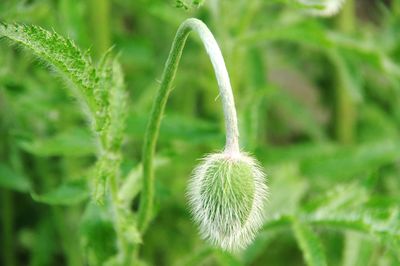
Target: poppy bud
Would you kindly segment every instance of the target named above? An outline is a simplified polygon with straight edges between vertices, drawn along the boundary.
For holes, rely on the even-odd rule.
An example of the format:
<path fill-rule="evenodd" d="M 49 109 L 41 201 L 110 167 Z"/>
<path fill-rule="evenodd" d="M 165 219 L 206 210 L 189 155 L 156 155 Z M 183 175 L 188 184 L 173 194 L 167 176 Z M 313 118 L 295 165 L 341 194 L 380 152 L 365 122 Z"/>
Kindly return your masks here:
<path fill-rule="evenodd" d="M 195 221 L 198 225 L 202 237 L 226 250 L 233 251 L 241 249 L 247 246 L 254 238 L 256 233 L 263 223 L 263 214 L 264 206 L 267 195 L 267 186 L 265 182 L 265 176 L 256 160 L 246 154 L 241 153 L 221 152 L 223 153 L 212 154 L 204 158 L 200 165 L 194 171 L 188 189 L 188 195 L 192 214 Z"/>

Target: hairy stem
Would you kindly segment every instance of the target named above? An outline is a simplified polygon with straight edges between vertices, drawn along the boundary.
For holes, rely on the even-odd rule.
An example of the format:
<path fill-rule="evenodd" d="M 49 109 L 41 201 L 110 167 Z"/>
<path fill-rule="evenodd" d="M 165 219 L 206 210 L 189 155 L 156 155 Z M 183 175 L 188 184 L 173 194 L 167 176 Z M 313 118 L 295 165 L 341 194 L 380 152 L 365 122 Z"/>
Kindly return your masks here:
<path fill-rule="evenodd" d="M 143 185 L 140 204 L 138 225 L 140 230 L 144 232 L 150 222 L 153 208 L 154 194 L 154 157 L 161 121 L 165 108 L 168 97 L 172 89 L 172 85 L 186 41 L 191 31 L 195 31 L 199 36 L 208 54 L 214 69 L 216 76 L 223 107 L 226 132 L 226 141 L 225 152 L 235 153 L 239 151 L 237 118 L 231 86 L 225 63 L 218 45 L 212 34 L 204 23 L 199 20 L 191 18 L 182 23 L 177 32 L 165 66 L 157 96 L 154 101 L 145 137 L 143 151 Z"/>

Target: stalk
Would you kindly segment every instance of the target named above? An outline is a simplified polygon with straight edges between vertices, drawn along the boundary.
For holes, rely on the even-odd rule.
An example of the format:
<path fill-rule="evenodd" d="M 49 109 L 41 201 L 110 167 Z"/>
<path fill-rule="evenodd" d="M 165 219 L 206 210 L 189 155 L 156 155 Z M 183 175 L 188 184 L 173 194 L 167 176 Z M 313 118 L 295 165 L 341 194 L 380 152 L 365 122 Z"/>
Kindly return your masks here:
<path fill-rule="evenodd" d="M 249 97 L 246 102 L 246 110 L 247 108 L 246 118 L 248 119 L 247 124 L 248 125 L 245 129 L 248 135 L 245 139 L 249 139 L 248 145 L 246 148 L 252 151 L 259 145 L 260 136 L 260 132 L 267 132 L 265 131 L 261 131 L 261 128 L 266 126 L 266 122 L 261 117 L 263 110 L 263 100 L 264 96 L 262 91 L 265 87 L 268 82 L 265 75 L 266 71 L 266 65 L 263 61 L 262 52 L 257 48 L 250 48 L 247 52 L 247 65 L 249 81 L 252 87 L 253 87 L 253 91 Z"/>
<path fill-rule="evenodd" d="M 400 1 L 398 0 L 393 0 L 392 2 L 392 6 L 393 12 L 395 15 L 399 15 L 400 13 Z"/>
<path fill-rule="evenodd" d="M 132 253 L 133 247 L 128 242 L 123 228 L 124 220 L 123 222 L 124 215 L 123 211 L 124 207 L 121 202 L 118 195 L 118 185 L 117 172 L 116 174 L 111 175 L 109 180 L 111 197 L 113 207 L 115 216 L 115 228 L 117 236 L 117 242 L 118 248 L 120 252 L 120 262 L 124 265 L 130 265 L 133 258 L 130 253 Z"/>
<path fill-rule="evenodd" d="M 92 31 L 92 36 L 94 44 L 95 55 L 99 58 L 108 51 L 111 45 L 110 20 L 110 0 L 89 0 L 88 5 L 90 12 L 90 27 Z M 119 199 L 118 195 L 119 185 L 118 187 L 119 178 L 118 165 L 113 170 L 112 172 L 108 173 L 109 177 L 108 183 L 110 190 L 111 202 L 114 214 L 114 224 L 117 237 L 117 244 L 119 252 L 119 256 L 118 260 L 124 265 L 130 265 L 131 258 L 130 254 L 133 247 L 128 243 L 126 234 L 125 234 L 123 226 L 125 214 L 124 213 L 124 207 Z M 99 145 L 97 153 L 98 159 L 111 157 L 115 156 L 114 151 L 106 145 L 104 136 L 99 136 Z"/>
<path fill-rule="evenodd" d="M 355 129 L 356 119 L 356 109 L 354 101 L 348 90 L 344 81 L 340 74 L 338 74 L 338 83 L 336 89 L 336 119 L 335 131 L 336 137 L 338 141 L 344 144 L 351 144 L 354 140 Z M 339 17 L 338 22 L 338 27 L 342 32 L 349 33 L 353 32 L 355 28 L 355 4 L 354 0 L 347 0 Z"/>
<path fill-rule="evenodd" d="M 59 207 L 54 207 L 54 205 L 51 209 L 53 220 L 56 225 L 56 229 L 61 239 L 61 245 L 65 255 L 66 260 L 68 265 L 73 265 L 75 266 L 84 265 L 83 261 L 80 255 L 80 246 L 75 244 L 78 239 L 75 232 L 71 232 L 72 228 L 68 224 L 68 212 Z"/>
<path fill-rule="evenodd" d="M 143 152 L 143 185 L 140 202 L 138 223 L 139 229 L 142 233 L 146 230 L 152 215 L 154 200 L 154 156 L 162 117 L 164 112 L 168 97 L 172 89 L 172 85 L 186 41 L 191 31 L 195 31 L 199 36 L 210 59 L 214 69 L 218 85 L 223 107 L 226 133 L 226 139 L 225 152 L 232 153 L 239 153 L 239 146 L 238 139 L 239 135 L 238 131 L 236 111 L 230 81 L 223 57 L 219 47 L 214 37 L 205 24 L 199 20 L 192 18 L 182 23 L 177 32 L 165 66 L 157 96 L 154 101 L 144 141 Z"/>
<path fill-rule="evenodd" d="M 110 28 L 109 13 L 110 5 L 109 0 L 89 0 L 90 20 L 90 27 L 92 32 L 92 36 L 93 40 L 95 53 L 97 57 L 99 57 L 110 48 Z"/>

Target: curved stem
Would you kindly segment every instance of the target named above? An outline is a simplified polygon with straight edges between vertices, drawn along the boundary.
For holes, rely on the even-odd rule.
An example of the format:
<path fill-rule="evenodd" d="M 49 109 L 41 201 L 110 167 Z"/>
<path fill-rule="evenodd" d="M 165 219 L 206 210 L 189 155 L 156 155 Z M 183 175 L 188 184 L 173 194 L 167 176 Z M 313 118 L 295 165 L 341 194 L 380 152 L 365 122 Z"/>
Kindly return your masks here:
<path fill-rule="evenodd" d="M 151 219 L 154 197 L 154 178 L 153 161 L 162 117 L 168 97 L 172 89 L 172 84 L 175 77 L 184 46 L 191 31 L 195 31 L 199 36 L 208 54 L 214 69 L 222 102 L 224 114 L 226 133 L 226 139 L 225 152 L 234 153 L 238 153 L 239 151 L 237 118 L 231 86 L 228 74 L 222 54 L 216 41 L 212 34 L 204 23 L 197 19 L 191 18 L 182 23 L 177 32 L 168 58 L 163 72 L 161 84 L 153 104 L 150 119 L 148 124 L 144 142 L 143 153 L 143 184 L 139 212 L 139 218 L 138 222 L 139 228 L 143 233 Z"/>

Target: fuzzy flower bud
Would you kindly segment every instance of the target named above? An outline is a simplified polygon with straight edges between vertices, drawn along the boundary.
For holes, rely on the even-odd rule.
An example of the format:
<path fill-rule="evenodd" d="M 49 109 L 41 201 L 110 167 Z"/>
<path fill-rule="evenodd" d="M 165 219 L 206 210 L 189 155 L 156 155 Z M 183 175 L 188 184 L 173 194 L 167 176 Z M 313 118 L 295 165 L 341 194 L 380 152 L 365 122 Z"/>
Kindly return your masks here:
<path fill-rule="evenodd" d="M 345 0 L 298 0 L 299 3 L 309 7 L 308 12 L 313 15 L 320 16 L 332 16 L 338 13 L 341 8 L 345 2 Z"/>
<path fill-rule="evenodd" d="M 241 153 L 221 152 L 223 153 L 212 154 L 204 158 L 200 165 L 195 169 L 188 187 L 188 195 L 192 214 L 195 221 L 199 225 L 199 230 L 203 238 L 209 240 L 212 244 L 217 245 L 226 250 L 233 251 L 245 248 L 254 238 L 258 230 L 262 226 L 263 220 L 263 213 L 265 202 L 267 195 L 267 186 L 265 182 L 265 176 L 256 160 L 248 155 Z"/>

